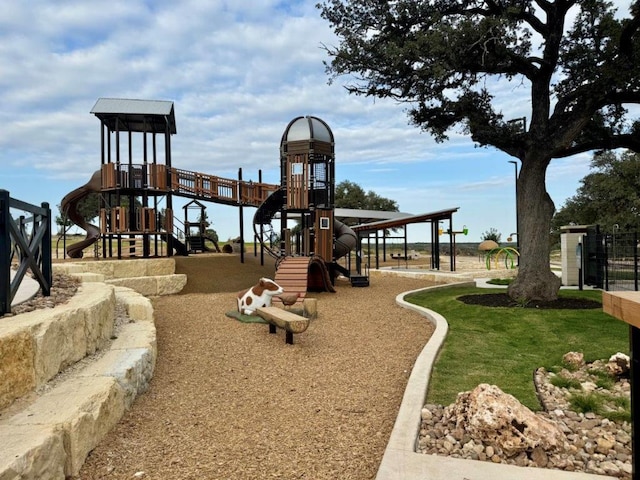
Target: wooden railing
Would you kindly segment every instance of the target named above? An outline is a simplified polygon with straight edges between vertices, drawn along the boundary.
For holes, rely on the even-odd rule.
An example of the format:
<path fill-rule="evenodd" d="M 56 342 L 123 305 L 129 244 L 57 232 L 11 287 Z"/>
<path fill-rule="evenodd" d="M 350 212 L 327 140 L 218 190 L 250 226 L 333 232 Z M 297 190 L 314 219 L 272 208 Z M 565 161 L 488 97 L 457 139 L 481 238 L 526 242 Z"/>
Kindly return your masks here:
<path fill-rule="evenodd" d="M 29 269 L 40 286 L 44 296 L 50 296 L 52 280 L 51 228 L 51 211 L 48 203 L 42 203 L 40 207 L 12 198 L 7 190 L 0 190 L 0 315 L 11 312 L 11 304 L 26 273 Z M 33 215 L 30 217 L 20 216 L 17 221 L 11 216 L 11 209 L 19 210 Z M 13 261 L 17 266 L 13 280 L 11 278 L 11 267 Z"/>
<path fill-rule="evenodd" d="M 168 168 L 164 165 L 152 164 L 143 165 L 139 164 L 121 164 L 118 169 L 115 163 L 109 163 L 102 166 L 102 181 L 103 189 L 148 189 L 163 192 L 172 192 L 173 194 L 234 205 L 258 206 L 264 202 L 269 195 L 279 189 L 279 185 L 236 180 L 175 168 Z"/>

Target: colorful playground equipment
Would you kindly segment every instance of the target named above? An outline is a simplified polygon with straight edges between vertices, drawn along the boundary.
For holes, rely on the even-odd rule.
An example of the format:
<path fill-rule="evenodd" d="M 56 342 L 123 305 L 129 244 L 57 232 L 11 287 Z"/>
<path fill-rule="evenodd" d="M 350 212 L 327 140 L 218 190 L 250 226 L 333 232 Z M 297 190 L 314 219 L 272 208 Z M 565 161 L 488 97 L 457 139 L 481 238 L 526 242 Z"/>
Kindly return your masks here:
<path fill-rule="evenodd" d="M 62 213 L 87 232 L 85 239 L 66 248 L 66 253 L 73 258 L 82 257 L 85 248 L 96 243 L 102 257 L 148 257 L 183 255 L 205 250 L 204 201 L 236 206 L 240 208 L 240 238 L 243 238 L 242 208 L 257 207 L 253 220 L 255 237 L 265 251 L 276 259 L 276 280 L 287 292 L 299 294 L 301 301 L 307 289 L 333 290 L 331 286 L 339 272 L 350 278 L 351 272 L 338 264 L 337 260 L 351 251 L 357 243 L 357 236 L 351 229 L 334 218 L 334 137 L 328 125 L 316 116 L 297 117 L 289 123 L 282 137 L 280 148 L 281 181 L 279 185 L 262 183 L 260 171 L 258 182 L 243 181 L 241 168 L 237 181 L 172 167 L 171 136 L 177 133 L 173 102 L 100 98 L 91 111 L 101 122 L 101 165 L 89 182 L 66 195 L 61 202 Z M 100 197 L 99 226 L 88 224 L 78 212 L 78 204 L 91 193 L 98 193 Z M 173 209 L 173 196 L 185 197 L 192 200 L 185 208 L 184 230 L 179 230 Z M 190 208 L 200 208 L 200 218 L 194 222 L 187 216 Z"/>
<path fill-rule="evenodd" d="M 501 256 L 503 256 L 505 268 L 515 269 L 517 266 L 517 260 L 519 253 L 516 248 L 510 247 L 498 247 L 487 251 L 485 254 L 485 261 L 487 270 L 491 270 L 491 265 L 493 260 L 494 269 L 495 267 L 496 269 Z"/>

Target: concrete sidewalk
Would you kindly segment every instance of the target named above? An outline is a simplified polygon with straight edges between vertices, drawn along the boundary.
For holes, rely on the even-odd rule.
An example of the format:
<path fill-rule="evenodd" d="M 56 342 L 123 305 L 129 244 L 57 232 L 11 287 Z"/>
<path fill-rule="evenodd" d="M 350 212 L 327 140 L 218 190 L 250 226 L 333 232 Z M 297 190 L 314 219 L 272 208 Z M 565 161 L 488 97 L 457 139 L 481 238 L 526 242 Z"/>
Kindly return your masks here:
<path fill-rule="evenodd" d="M 25 275 L 11 303 L 11 306 L 14 306 L 24 302 L 32 298 L 37 294 L 40 289 L 39 283 L 28 275 Z M 12 283 L 16 274 L 14 270 L 10 270 L 10 280 Z"/>

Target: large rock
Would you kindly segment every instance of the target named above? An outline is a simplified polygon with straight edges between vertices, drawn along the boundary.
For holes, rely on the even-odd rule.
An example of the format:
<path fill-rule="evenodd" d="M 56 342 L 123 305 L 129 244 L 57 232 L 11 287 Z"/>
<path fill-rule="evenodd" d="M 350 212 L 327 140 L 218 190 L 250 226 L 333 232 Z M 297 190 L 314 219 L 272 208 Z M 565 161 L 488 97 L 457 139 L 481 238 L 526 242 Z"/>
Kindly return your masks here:
<path fill-rule="evenodd" d="M 64 446 L 65 432 L 53 425 L 30 425 L 26 426 L 0 425 L 0 438 L 2 442 L 2 448 L 0 448 L 0 479 L 7 479 L 36 480 L 40 479 L 59 480 L 65 480 L 64 466 L 67 456 Z"/>
<path fill-rule="evenodd" d="M 583 352 L 572 352 L 574 351 L 566 353 L 563 357 L 563 363 L 564 363 L 575 368 L 579 368 L 585 365 L 584 356 Z"/>
<path fill-rule="evenodd" d="M 116 301 L 113 288 L 102 284 L 85 284 L 69 302 L 52 309 L 39 309 L 12 317 L 9 321 L 0 323 L 0 409 L 8 406 L 17 398 L 44 384 L 65 368 L 97 350 L 107 343 L 112 336 L 114 324 L 113 313 Z"/>
<path fill-rule="evenodd" d="M 113 378 L 117 381 L 123 392 L 124 396 L 124 408 L 128 410 L 131 406 L 138 395 L 148 390 L 149 384 L 153 375 L 155 364 L 155 353 L 148 349 L 141 348 L 135 349 L 111 350 L 98 360 L 92 364 L 82 372 L 82 376 L 91 377 L 97 377 L 102 376 L 108 378 Z"/>
<path fill-rule="evenodd" d="M 43 318 L 34 329 L 34 340 L 36 344 L 36 377 L 38 385 L 42 385 L 68 366 L 82 359 L 87 355 L 88 345 L 85 311 L 83 307 L 75 308 L 61 307 L 51 315 L 47 310 L 42 315 L 40 310 L 33 313 Z"/>
<path fill-rule="evenodd" d="M 169 295 L 176 294 L 182 291 L 187 282 L 187 276 L 184 274 L 171 274 L 173 275 L 156 276 L 157 282 L 157 295 Z"/>
<path fill-rule="evenodd" d="M 81 262 L 54 264 L 54 270 L 71 275 L 78 275 L 90 273 L 100 275 L 103 280 L 92 280 L 95 281 L 104 281 L 104 279 L 126 278 L 150 276 L 163 276 L 175 273 L 175 260 L 172 258 L 157 258 L 155 259 L 106 260 L 86 262 Z"/>
<path fill-rule="evenodd" d="M 484 443 L 500 449 L 509 457 L 514 456 L 522 452 L 531 452 L 538 447 L 545 451 L 556 451 L 562 449 L 566 441 L 565 436 L 559 427 L 551 421 L 536 415 L 512 396 L 505 393 L 495 385 L 481 384 L 472 391 L 459 394 L 455 403 L 446 409 L 445 416 L 449 418 L 449 422 L 455 423 L 457 429 L 463 429 L 473 438 L 481 439 Z"/>
<path fill-rule="evenodd" d="M 623 353 L 618 352 L 609 358 L 609 360 L 605 367 L 608 372 L 612 375 L 617 376 L 625 376 L 629 375 L 630 367 L 630 357 Z"/>
<path fill-rule="evenodd" d="M 133 321 L 138 322 L 154 322 L 153 309 L 152 303 L 148 298 L 129 288 L 116 286 L 115 288 L 118 305 L 119 304 L 124 307 L 128 317 Z"/>
<path fill-rule="evenodd" d="M 185 287 L 187 280 L 186 275 L 182 274 L 173 274 L 170 275 L 118 278 L 106 281 L 106 283 L 116 286 L 129 288 L 145 296 L 169 295 L 178 293 Z"/>
<path fill-rule="evenodd" d="M 64 472 L 67 477 L 77 475 L 88 454 L 117 423 L 123 415 L 125 408 L 125 393 L 114 378 L 108 377 L 80 378 L 70 379 L 42 396 L 22 411 L 7 420 L 0 420 L 0 434 L 12 427 L 20 428 L 25 427 L 25 432 L 40 426 L 49 426 L 62 434 L 65 453 Z"/>
<path fill-rule="evenodd" d="M 30 329 L 26 326 L 21 328 L 17 327 L 10 321 L 6 321 L 0 324 L 0 410 L 9 405 L 16 399 L 36 388 L 35 365 L 35 343 Z"/>

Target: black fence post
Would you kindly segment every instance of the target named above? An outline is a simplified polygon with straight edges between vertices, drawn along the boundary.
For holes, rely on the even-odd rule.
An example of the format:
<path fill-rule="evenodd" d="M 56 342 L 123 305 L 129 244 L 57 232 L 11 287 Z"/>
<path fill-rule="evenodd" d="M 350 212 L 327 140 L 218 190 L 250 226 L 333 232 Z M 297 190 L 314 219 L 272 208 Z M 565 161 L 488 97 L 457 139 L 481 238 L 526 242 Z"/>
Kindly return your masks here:
<path fill-rule="evenodd" d="M 10 208 L 10 195 L 8 191 L 0 189 L 0 314 L 3 315 L 10 312 L 11 308 L 11 280 L 10 273 L 11 251 L 11 243 L 9 222 Z"/>
<path fill-rule="evenodd" d="M 46 287 L 42 285 L 42 294 L 45 296 L 50 296 L 50 292 L 52 284 L 53 275 L 52 268 L 52 221 L 51 210 L 48 202 L 42 202 L 41 207 L 46 210 L 45 227 L 45 233 L 42 240 L 41 265 L 42 274 L 46 281 Z"/>
<path fill-rule="evenodd" d="M 634 232 L 633 248 L 634 268 L 634 291 L 638 291 L 638 251 L 637 253 L 638 245 L 638 236 L 637 232 L 638 231 Z"/>

